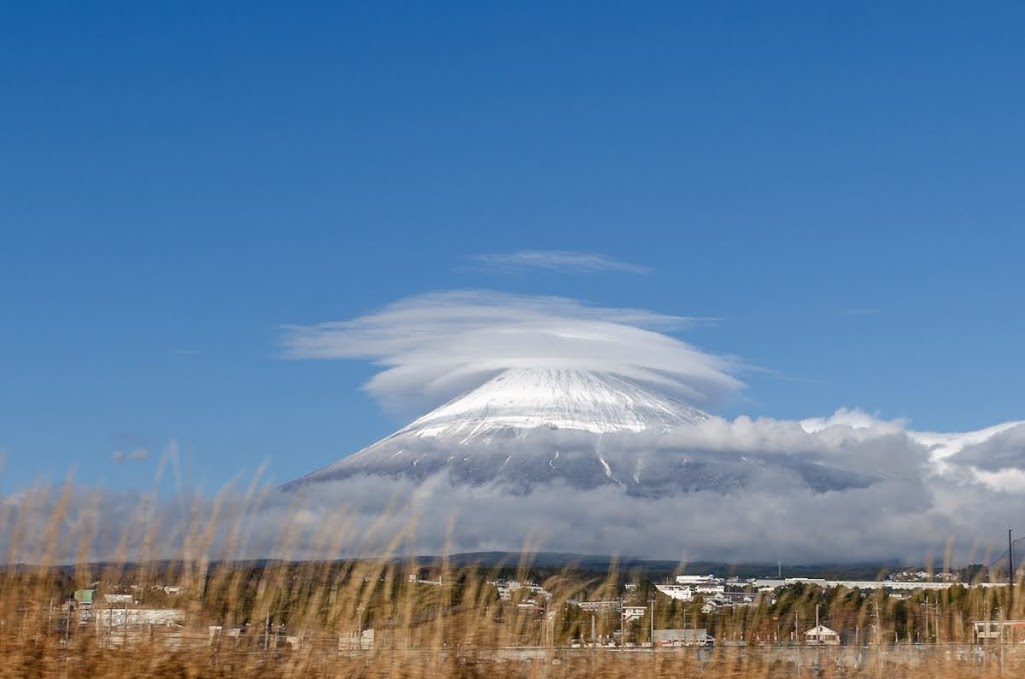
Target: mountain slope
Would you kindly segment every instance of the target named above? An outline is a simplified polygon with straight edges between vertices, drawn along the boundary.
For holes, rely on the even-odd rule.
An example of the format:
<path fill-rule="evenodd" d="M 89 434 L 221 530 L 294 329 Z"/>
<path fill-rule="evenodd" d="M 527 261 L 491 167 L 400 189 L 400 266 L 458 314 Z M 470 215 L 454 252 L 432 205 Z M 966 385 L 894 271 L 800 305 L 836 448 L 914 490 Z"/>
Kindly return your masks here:
<path fill-rule="evenodd" d="M 729 492 L 743 488 L 755 477 L 785 470 L 802 485 L 818 490 L 867 485 L 871 479 L 791 456 L 749 458 L 739 454 L 712 451 L 667 449 L 662 444 L 664 435 L 673 429 L 694 425 L 709 419 L 708 414 L 617 375 L 579 370 L 523 369 L 506 371 L 481 386 L 437 408 L 397 432 L 355 454 L 286 485 L 288 491 L 311 483 L 338 480 L 360 475 L 378 475 L 422 480 L 444 472 L 454 484 L 477 486 L 500 485 L 513 492 L 527 494 L 540 484 L 560 482 L 581 491 L 614 484 L 635 495 L 656 496 L 698 490 Z"/>

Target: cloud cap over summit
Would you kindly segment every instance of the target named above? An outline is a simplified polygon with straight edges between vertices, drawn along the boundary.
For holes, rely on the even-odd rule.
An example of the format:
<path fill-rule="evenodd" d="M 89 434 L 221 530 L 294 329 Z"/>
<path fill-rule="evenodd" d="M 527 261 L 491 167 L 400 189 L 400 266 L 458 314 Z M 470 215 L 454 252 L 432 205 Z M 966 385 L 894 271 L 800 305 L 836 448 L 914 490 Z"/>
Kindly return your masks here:
<path fill-rule="evenodd" d="M 410 297 L 355 319 L 284 328 L 282 343 L 285 357 L 301 359 L 369 359 L 383 368 L 364 388 L 387 407 L 408 413 L 422 412 L 482 383 L 503 370 L 519 368 L 583 369 L 615 374 L 669 390 L 697 407 L 711 408 L 737 397 L 745 385 L 735 376 L 743 367 L 739 360 L 709 353 L 666 333 L 709 320 L 675 316 L 638 309 L 592 306 L 564 297 L 514 295 L 490 291 L 473 290 L 438 292 Z"/>

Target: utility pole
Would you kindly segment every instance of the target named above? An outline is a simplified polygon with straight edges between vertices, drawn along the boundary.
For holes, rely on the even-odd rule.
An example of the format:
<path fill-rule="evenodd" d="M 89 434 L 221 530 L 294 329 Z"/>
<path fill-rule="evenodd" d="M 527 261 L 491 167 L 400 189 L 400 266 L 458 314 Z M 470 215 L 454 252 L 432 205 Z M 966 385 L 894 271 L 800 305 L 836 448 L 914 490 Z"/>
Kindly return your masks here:
<path fill-rule="evenodd" d="M 1015 576 L 1013 562 L 1013 552 L 1012 529 L 1008 529 L 1008 558 L 1009 580 L 1009 601 L 1008 605 L 1009 613 L 1009 618 L 1014 619 L 1013 601 L 1014 595 Z"/>
<path fill-rule="evenodd" d="M 654 628 L 654 598 L 649 601 L 650 605 L 650 643 L 653 653 L 655 649 Z"/>
<path fill-rule="evenodd" d="M 924 611 L 924 620 L 925 640 L 927 644 L 929 637 L 929 603 L 927 598 L 922 604 Z"/>
<path fill-rule="evenodd" d="M 795 642 L 797 645 L 797 676 L 801 676 L 801 652 L 800 643 L 801 645 L 799 626 L 799 611 L 795 607 Z"/>
<path fill-rule="evenodd" d="M 876 642 L 876 646 L 879 646 L 881 639 L 881 631 L 880 620 L 879 603 L 877 599 L 874 603 L 875 603 L 875 612 Z"/>
<path fill-rule="evenodd" d="M 360 605 L 357 609 L 357 647 L 359 650 L 363 650 L 362 637 L 363 639 L 363 617 L 364 607 Z"/>
<path fill-rule="evenodd" d="M 620 603 L 620 647 L 624 649 L 626 640 L 625 633 L 625 619 L 626 615 L 625 608 L 625 600 L 621 598 Z"/>

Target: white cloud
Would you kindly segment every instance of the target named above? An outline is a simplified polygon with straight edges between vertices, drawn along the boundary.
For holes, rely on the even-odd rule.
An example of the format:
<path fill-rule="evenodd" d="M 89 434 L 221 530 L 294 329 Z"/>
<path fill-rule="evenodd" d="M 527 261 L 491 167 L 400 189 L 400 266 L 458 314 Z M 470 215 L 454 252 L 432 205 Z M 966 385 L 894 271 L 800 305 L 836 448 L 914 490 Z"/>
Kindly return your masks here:
<path fill-rule="evenodd" d="M 871 429 L 876 430 L 881 427 L 887 427 L 891 431 L 898 431 L 903 429 L 907 424 L 905 420 L 883 421 L 874 416 L 857 409 L 841 408 L 828 417 L 808 418 L 801 421 L 802 428 L 809 432 L 814 433 L 835 427 L 854 429 Z"/>
<path fill-rule="evenodd" d="M 590 273 L 608 271 L 641 274 L 651 271 L 649 267 L 629 263 L 610 256 L 594 253 L 571 251 L 551 250 L 547 251 L 522 251 L 513 253 L 476 255 L 470 258 L 479 268 L 511 272 L 535 269 L 580 273 Z"/>
<path fill-rule="evenodd" d="M 521 367 L 579 368 L 613 373 L 644 382 L 658 384 L 698 407 L 713 407 L 736 396 L 744 386 L 734 375 L 743 367 L 734 359 L 710 354 L 664 332 L 707 320 L 666 315 L 644 310 L 591 306 L 569 298 L 514 295 L 487 291 L 449 291 L 414 296 L 353 320 L 285 327 L 284 354 L 289 358 L 373 360 L 383 368 L 365 387 L 385 405 L 407 413 L 434 406 L 506 369 Z"/>
<path fill-rule="evenodd" d="M 115 450 L 111 455 L 112 462 L 117 463 L 143 461 L 148 460 L 150 452 L 145 448 L 138 448 L 128 451 Z"/>
<path fill-rule="evenodd" d="M 691 452 L 711 462 L 721 459 L 726 470 L 739 459 L 747 465 L 747 477 L 742 486 L 685 492 L 655 498 L 632 495 L 622 486 L 611 484 L 588 490 L 572 489 L 560 483 L 535 485 L 529 495 L 503 486 L 452 486 L 443 473 L 418 483 L 403 478 L 359 477 L 305 488 L 306 520 L 314 524 L 342 508 L 352 525 L 371 525 L 390 499 L 401 498 L 403 510 L 395 513 L 383 534 L 392 534 L 414 517 L 416 526 L 410 538 L 419 552 L 517 550 L 529 539 L 540 539 L 543 550 L 640 556 L 653 558 L 745 561 L 782 559 L 791 563 L 859 561 L 896 558 L 919 564 L 931 557 L 942 559 L 947 544 L 953 545 L 954 558 L 962 563 L 984 561 L 990 548 L 997 548 L 1025 495 L 1025 485 L 1006 482 L 1025 475 L 1025 460 L 1018 455 L 1021 434 L 1013 430 L 986 439 L 997 467 L 1014 466 L 998 484 L 964 466 L 948 466 L 943 474 L 936 471 L 937 451 L 900 423 L 877 420 L 853 411 L 843 411 L 814 421 L 830 423 L 809 432 L 806 422 L 740 417 L 732 421 L 719 418 L 676 430 L 661 438 L 653 452 L 651 440 L 611 437 L 601 454 L 615 467 L 632 467 L 639 457 Z M 802 472 L 811 463 L 870 477 L 871 483 L 824 492 L 810 488 Z M 548 434 L 568 448 L 565 431 Z M 984 435 L 960 435 L 976 441 Z"/>
<path fill-rule="evenodd" d="M 801 421 L 740 418 L 714 420 L 668 434 L 655 453 L 693 451 L 708 460 L 750 458 L 750 472 L 742 487 L 676 493 L 655 498 L 632 495 L 616 483 L 580 491 L 558 482 L 535 485 L 529 494 L 499 486 L 453 486 L 443 473 L 418 482 L 403 478 L 361 477 L 307 486 L 300 495 L 264 489 L 252 497 L 228 494 L 216 499 L 190 495 L 168 498 L 131 492 L 74 488 L 62 502 L 63 490 L 29 491 L 5 498 L 0 508 L 0 551 L 28 563 L 46 553 L 43 528 L 56 511 L 65 513 L 57 558 L 73 559 L 84 536 L 91 536 L 89 558 L 155 558 L 207 554 L 212 558 L 272 557 L 323 558 L 382 552 L 400 534 L 400 554 L 520 549 L 529 540 L 537 540 L 543 550 L 689 560 L 835 562 L 898 558 L 915 564 L 941 557 L 950 542 L 956 563 L 986 562 L 988 552 L 997 552 L 1025 497 L 1025 485 L 1005 482 L 1023 477 L 1020 431 L 960 436 L 977 442 L 965 461 L 999 468 L 1009 476 L 997 484 L 950 459 L 946 473 L 936 474 L 937 449 L 916 439 L 917 434 L 886 422 L 858 418 L 852 427 L 848 411 L 827 419 L 835 424 L 809 431 Z M 800 464 L 825 464 L 872 477 L 872 482 L 823 493 L 810 488 L 800 474 Z M 614 465 L 631 463 L 648 444 L 625 436 L 611 439 L 601 452 Z M 185 545 L 186 536 L 209 535 L 209 542 Z M 552 432 L 562 442 L 566 432 Z"/>

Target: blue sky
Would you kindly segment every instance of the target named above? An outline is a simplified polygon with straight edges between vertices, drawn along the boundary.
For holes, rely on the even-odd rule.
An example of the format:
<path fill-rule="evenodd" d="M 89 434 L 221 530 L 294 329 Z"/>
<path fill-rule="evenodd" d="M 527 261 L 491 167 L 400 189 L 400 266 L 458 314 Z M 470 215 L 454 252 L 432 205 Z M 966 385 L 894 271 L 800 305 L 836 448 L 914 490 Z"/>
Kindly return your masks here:
<path fill-rule="evenodd" d="M 187 479 L 213 489 L 266 463 L 270 480 L 286 481 L 368 444 L 401 424 L 359 389 L 377 370 L 365 361 L 282 361 L 281 326 L 351 319 L 426 291 L 481 288 L 525 295 L 558 295 L 598 305 L 722 319 L 678 334 L 711 353 L 736 356 L 759 369 L 741 376 L 748 388 L 720 414 L 800 418 L 853 406 L 924 429 L 963 431 L 1025 416 L 1021 348 L 1025 343 L 1022 215 L 1025 211 L 1022 7 L 1019 3 L 563 3 L 153 3 L 6 3 L 0 9 L 0 447 L 6 451 L 4 487 L 63 477 L 73 466 L 80 481 L 125 487 L 152 482 L 162 449 L 176 441 Z M 526 251 L 594 252 L 648 271 L 486 267 L 473 257 Z M 111 456 L 142 449 L 148 459 L 117 462 Z"/>

